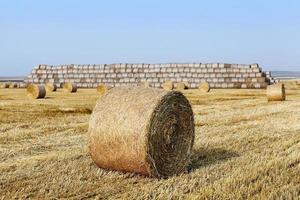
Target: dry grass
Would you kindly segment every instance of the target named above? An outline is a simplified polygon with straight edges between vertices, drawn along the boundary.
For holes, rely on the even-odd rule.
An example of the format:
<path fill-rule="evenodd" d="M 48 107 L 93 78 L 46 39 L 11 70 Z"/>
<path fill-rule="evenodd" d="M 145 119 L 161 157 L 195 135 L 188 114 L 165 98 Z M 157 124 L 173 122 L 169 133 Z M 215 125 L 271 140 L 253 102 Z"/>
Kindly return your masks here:
<path fill-rule="evenodd" d="M 192 103 L 195 116 L 196 128 L 196 137 L 193 155 L 189 173 L 161 180 L 146 178 L 132 174 L 109 171 L 97 168 L 88 154 L 87 143 L 87 131 L 90 114 L 99 95 L 93 90 L 80 90 L 75 94 L 59 92 L 49 94 L 46 99 L 34 100 L 24 98 L 25 89 L 0 89 L 0 199 L 23 198 L 43 199 L 56 198 L 81 199 L 87 198 L 110 199 L 176 199 L 180 198 L 189 199 L 284 199 L 300 199 L 300 92 L 295 90 L 287 91 L 287 102 L 267 102 L 264 90 L 213 90 L 209 93 L 202 93 L 192 90 L 185 90 L 185 94 Z"/>

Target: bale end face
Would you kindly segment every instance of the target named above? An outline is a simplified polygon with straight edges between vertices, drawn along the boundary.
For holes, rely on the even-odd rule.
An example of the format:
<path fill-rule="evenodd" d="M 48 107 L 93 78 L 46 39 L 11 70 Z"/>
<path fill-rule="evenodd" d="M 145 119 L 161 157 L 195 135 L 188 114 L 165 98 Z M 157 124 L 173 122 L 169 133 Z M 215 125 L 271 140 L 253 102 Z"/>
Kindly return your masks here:
<path fill-rule="evenodd" d="M 168 177 L 185 171 L 189 161 L 195 136 L 194 129 L 194 122 L 192 109 L 188 101 L 183 94 L 177 91 L 169 91 L 153 88 L 131 87 L 118 87 L 110 90 L 106 93 L 98 100 L 89 123 L 90 153 L 93 160 L 99 167 L 109 169 L 136 173 L 153 177 Z"/>
<path fill-rule="evenodd" d="M 71 93 L 73 93 L 77 92 L 77 85 L 74 83 L 64 83 L 63 86 L 64 91 Z"/>
<path fill-rule="evenodd" d="M 199 86 L 199 90 L 203 92 L 209 92 L 210 90 L 210 88 L 209 83 L 205 82 L 203 84 L 202 82 Z"/>
<path fill-rule="evenodd" d="M 43 85 L 39 85 L 31 84 L 29 86 L 28 84 L 26 91 L 27 91 L 27 95 L 29 98 L 36 99 L 44 98 L 46 95 L 46 90 L 44 86 Z"/>
<path fill-rule="evenodd" d="M 103 84 L 100 84 L 97 88 L 97 92 L 102 95 L 106 93 L 110 88 L 107 86 Z"/>
<path fill-rule="evenodd" d="M 286 99 L 285 85 L 281 83 L 280 83 L 273 85 L 269 85 L 267 88 L 266 92 L 268 101 L 285 101 Z"/>
<path fill-rule="evenodd" d="M 165 90 L 169 91 L 174 89 L 174 85 L 173 82 L 168 80 L 169 81 L 165 81 L 162 85 L 162 88 Z"/>

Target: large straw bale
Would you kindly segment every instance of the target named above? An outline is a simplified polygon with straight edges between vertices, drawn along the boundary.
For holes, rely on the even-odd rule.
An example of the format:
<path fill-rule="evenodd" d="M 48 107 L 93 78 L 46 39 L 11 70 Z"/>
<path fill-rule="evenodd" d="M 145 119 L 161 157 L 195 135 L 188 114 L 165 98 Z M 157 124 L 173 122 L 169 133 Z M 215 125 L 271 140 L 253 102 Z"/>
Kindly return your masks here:
<path fill-rule="evenodd" d="M 266 92 L 268 101 L 285 101 L 286 99 L 285 87 L 283 83 L 277 83 L 279 84 L 269 85 L 267 88 Z"/>
<path fill-rule="evenodd" d="M 34 99 L 44 98 L 46 95 L 46 90 L 44 85 L 42 85 L 30 84 L 29 86 L 28 84 L 26 91 L 27 89 L 27 96 Z"/>
<path fill-rule="evenodd" d="M 162 85 L 162 87 L 163 89 L 168 91 L 173 90 L 174 86 L 173 82 L 169 80 L 165 81 Z"/>
<path fill-rule="evenodd" d="M 109 87 L 104 84 L 100 84 L 99 86 L 98 84 L 97 91 L 98 93 L 102 95 L 103 94 L 107 92 L 110 88 L 111 87 Z"/>
<path fill-rule="evenodd" d="M 199 89 L 200 91 L 205 92 L 209 92 L 210 91 L 210 87 L 209 83 L 205 82 L 201 83 L 200 82 Z"/>
<path fill-rule="evenodd" d="M 74 83 L 64 83 L 63 85 L 63 89 L 67 92 L 73 93 L 77 92 L 77 85 Z"/>
<path fill-rule="evenodd" d="M 47 83 L 45 86 L 46 91 L 47 93 L 54 92 L 57 90 L 57 85 L 52 83 Z"/>
<path fill-rule="evenodd" d="M 131 87 L 117 87 L 110 90 L 99 99 L 93 111 L 89 124 L 90 153 L 93 160 L 99 167 L 109 169 L 137 173 L 148 176 L 155 177 L 168 177 L 185 171 L 190 159 L 191 152 L 195 136 L 194 131 L 194 122 L 192 109 L 189 102 L 181 92 L 177 91 L 167 91 L 155 88 Z"/>

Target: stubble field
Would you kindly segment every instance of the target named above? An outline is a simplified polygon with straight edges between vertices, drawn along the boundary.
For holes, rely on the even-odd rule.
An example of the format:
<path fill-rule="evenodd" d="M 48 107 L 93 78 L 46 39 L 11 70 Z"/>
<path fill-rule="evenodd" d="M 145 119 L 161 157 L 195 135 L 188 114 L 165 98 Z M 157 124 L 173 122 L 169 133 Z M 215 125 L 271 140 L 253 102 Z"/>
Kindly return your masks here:
<path fill-rule="evenodd" d="M 196 135 L 193 155 L 188 173 L 161 180 L 144 177 L 133 174 L 110 171 L 97 168 L 90 157 L 88 151 L 88 141 L 87 132 L 90 115 L 99 96 L 94 89 L 80 89 L 77 93 L 67 94 L 60 90 L 54 93 L 48 94 L 46 99 L 36 100 L 31 100 L 26 97 L 24 89 L 0 89 L 0 199 L 24 198 L 41 199 L 144 199 L 300 199 L 300 90 L 288 90 L 287 101 L 267 103 L 264 90 L 214 90 L 206 94 L 191 90 L 183 91 L 192 104 L 195 117 Z"/>

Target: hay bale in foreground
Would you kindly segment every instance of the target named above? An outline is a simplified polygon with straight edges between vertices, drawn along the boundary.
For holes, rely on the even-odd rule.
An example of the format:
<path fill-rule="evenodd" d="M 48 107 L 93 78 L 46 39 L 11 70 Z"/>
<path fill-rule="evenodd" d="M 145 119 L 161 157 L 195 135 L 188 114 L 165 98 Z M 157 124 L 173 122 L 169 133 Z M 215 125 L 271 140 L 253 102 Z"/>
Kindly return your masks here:
<path fill-rule="evenodd" d="M 27 92 L 27 96 L 34 99 L 44 98 L 46 95 L 46 90 L 44 86 L 45 85 L 41 85 L 32 84 L 28 85 L 26 90 Z"/>
<path fill-rule="evenodd" d="M 103 94 L 104 94 L 111 88 L 109 87 L 104 84 L 100 84 L 97 88 L 97 92 L 102 95 Z"/>
<path fill-rule="evenodd" d="M 56 84 L 51 83 L 47 83 L 45 86 L 46 91 L 47 93 L 54 92 L 58 89 L 57 88 Z"/>
<path fill-rule="evenodd" d="M 280 83 L 272 85 L 269 85 L 267 88 L 266 92 L 268 101 L 285 101 L 286 99 L 285 87 L 284 84 Z"/>
<path fill-rule="evenodd" d="M 169 80 L 165 81 L 162 85 L 162 87 L 163 89 L 168 91 L 173 90 L 174 86 L 173 82 Z"/>
<path fill-rule="evenodd" d="M 188 88 L 186 83 L 182 82 L 179 82 L 175 84 L 175 88 L 178 90 L 184 90 Z"/>
<path fill-rule="evenodd" d="M 93 160 L 99 167 L 109 169 L 137 173 L 153 177 L 166 177 L 181 173 L 186 170 L 190 157 L 195 135 L 194 130 L 194 122 L 192 108 L 185 96 L 181 92 L 175 91 L 167 91 L 155 88 L 129 87 L 117 87 L 111 89 L 99 99 L 93 111 L 89 124 L 90 153 Z"/>
<path fill-rule="evenodd" d="M 7 83 L 1 83 L 0 88 L 4 89 L 5 88 L 9 88 L 9 84 Z"/>
<path fill-rule="evenodd" d="M 139 82 L 138 85 L 138 86 L 143 87 L 150 87 L 150 85 L 148 81 L 145 81 L 143 80 Z"/>
<path fill-rule="evenodd" d="M 209 83 L 205 82 L 202 83 L 201 82 L 198 88 L 200 91 L 205 92 L 209 92 L 210 90 L 210 88 Z"/>
<path fill-rule="evenodd" d="M 63 89 L 67 92 L 73 93 L 77 92 L 77 85 L 74 83 L 64 83 L 63 85 Z"/>

